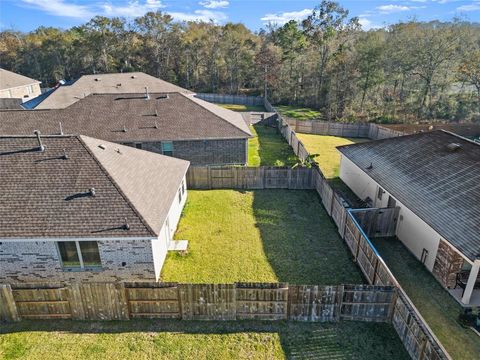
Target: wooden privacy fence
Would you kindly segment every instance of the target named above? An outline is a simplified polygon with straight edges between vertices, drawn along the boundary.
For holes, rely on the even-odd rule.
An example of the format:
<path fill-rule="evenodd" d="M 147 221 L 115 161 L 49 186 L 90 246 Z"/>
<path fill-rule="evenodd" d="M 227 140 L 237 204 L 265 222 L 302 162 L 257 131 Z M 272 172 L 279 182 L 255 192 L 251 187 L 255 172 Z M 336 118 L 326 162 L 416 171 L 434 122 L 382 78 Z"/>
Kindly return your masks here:
<path fill-rule="evenodd" d="M 241 95 L 216 94 L 214 93 L 196 93 L 195 96 L 203 100 L 214 103 L 225 104 L 234 104 L 256 106 L 264 106 L 264 101 L 263 97 L 259 96 L 258 97 Z"/>
<path fill-rule="evenodd" d="M 142 282 L 123 282 L 121 283 L 94 283 L 1 285 L 1 313 L 3 321 L 16 321 L 24 319 L 122 320 L 127 320 L 135 318 L 163 318 L 190 320 L 288 320 L 321 322 L 345 320 L 391 322 L 396 299 L 396 288 L 391 286 L 351 285 L 321 286 L 317 285 L 290 285 L 286 283 L 187 284 Z"/>
<path fill-rule="evenodd" d="M 221 188 L 240 189 L 313 189 L 313 174 L 312 169 L 299 167 L 294 169 L 286 167 L 221 167 L 199 166 L 191 166 L 187 173 L 187 186 L 192 189 L 217 189 Z"/>

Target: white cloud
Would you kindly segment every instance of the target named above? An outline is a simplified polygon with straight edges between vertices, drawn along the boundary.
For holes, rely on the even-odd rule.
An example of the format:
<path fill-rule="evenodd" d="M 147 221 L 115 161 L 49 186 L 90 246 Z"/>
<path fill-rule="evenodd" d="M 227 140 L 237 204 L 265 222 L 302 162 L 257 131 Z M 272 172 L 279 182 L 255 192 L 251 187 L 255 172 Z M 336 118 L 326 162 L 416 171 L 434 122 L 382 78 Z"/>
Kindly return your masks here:
<path fill-rule="evenodd" d="M 192 13 L 178 12 L 168 12 L 168 14 L 172 16 L 175 20 L 186 21 L 201 21 L 208 22 L 211 20 L 216 23 L 220 23 L 225 21 L 229 18 L 225 13 L 217 11 L 203 10 L 197 10 Z"/>
<path fill-rule="evenodd" d="M 459 7 L 457 7 L 457 11 L 467 12 L 480 11 L 480 1 L 475 1 L 472 3 L 467 5 L 463 5 Z"/>
<path fill-rule="evenodd" d="M 88 18 L 94 16 L 94 14 L 87 6 L 70 3 L 66 3 L 65 0 L 20 0 L 25 4 L 29 6 L 43 11 L 49 14 L 57 16 L 69 17 L 80 18 Z"/>
<path fill-rule="evenodd" d="M 312 14 L 313 9 L 304 9 L 304 10 L 288 12 L 278 13 L 272 13 L 264 15 L 261 19 L 264 23 L 269 23 L 269 22 L 278 24 L 282 25 L 286 23 L 291 20 L 295 20 L 298 21 L 304 19 Z"/>
<path fill-rule="evenodd" d="M 365 17 L 361 16 L 359 18 L 359 22 L 363 30 L 367 31 L 371 29 L 375 29 L 380 28 L 380 26 L 375 24 L 370 20 Z"/>
<path fill-rule="evenodd" d="M 388 14 L 413 10 L 416 9 L 425 8 L 425 6 L 413 6 L 397 5 L 389 4 L 391 5 L 386 5 L 378 6 L 376 9 L 382 14 Z"/>
<path fill-rule="evenodd" d="M 205 0 L 207 1 L 203 1 L 199 2 L 200 5 L 206 8 L 213 9 L 221 8 L 225 8 L 228 7 L 229 3 L 229 1 L 223 0 Z"/>
<path fill-rule="evenodd" d="M 164 7 L 160 0 L 147 0 L 143 2 L 137 1 L 130 1 L 123 6 L 113 5 L 110 3 L 105 3 L 100 6 L 102 9 L 104 14 L 108 16 L 113 16 L 136 17 L 142 16 L 146 13 L 150 11 L 155 11 L 159 9 Z"/>

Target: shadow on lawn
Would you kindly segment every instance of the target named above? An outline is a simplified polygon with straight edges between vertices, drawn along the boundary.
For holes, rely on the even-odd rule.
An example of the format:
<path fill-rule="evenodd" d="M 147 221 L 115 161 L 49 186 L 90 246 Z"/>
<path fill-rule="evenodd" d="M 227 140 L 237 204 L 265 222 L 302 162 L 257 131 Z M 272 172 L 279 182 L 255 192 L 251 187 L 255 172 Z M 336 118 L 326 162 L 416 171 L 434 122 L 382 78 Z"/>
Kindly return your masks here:
<path fill-rule="evenodd" d="M 12 333 L 53 331 L 76 334 L 117 334 L 134 332 L 151 334 L 167 332 L 180 334 L 221 335 L 240 333 L 275 333 L 279 335 L 281 346 L 287 358 L 332 359 L 408 359 L 408 355 L 402 350 L 399 340 L 391 326 L 381 323 L 341 322 L 343 323 L 316 323 L 249 321 L 225 322 L 165 320 L 135 320 L 120 322 L 77 322 L 65 320 L 59 320 L 54 322 L 27 321 L 16 324 L 9 324 L 1 328 L 0 333 Z M 161 341 L 152 340 L 161 347 Z"/>
<path fill-rule="evenodd" d="M 270 190 L 254 191 L 253 211 L 263 244 L 265 255 L 280 282 L 288 282 L 296 284 L 318 284 L 329 285 L 355 283 L 359 284 L 364 282 L 360 272 L 353 262 L 345 245 L 338 234 L 336 227 L 321 205 L 318 194 L 314 191 Z"/>

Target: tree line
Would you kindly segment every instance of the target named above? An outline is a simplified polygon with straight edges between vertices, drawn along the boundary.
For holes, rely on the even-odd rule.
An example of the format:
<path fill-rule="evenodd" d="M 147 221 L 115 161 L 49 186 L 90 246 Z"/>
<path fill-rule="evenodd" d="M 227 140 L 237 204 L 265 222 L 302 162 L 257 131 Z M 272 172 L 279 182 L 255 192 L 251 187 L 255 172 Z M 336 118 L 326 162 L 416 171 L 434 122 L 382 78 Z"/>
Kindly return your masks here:
<path fill-rule="evenodd" d="M 271 25 L 255 33 L 241 24 L 230 23 L 219 25 L 212 22 L 178 22 L 169 15 L 158 11 L 130 20 L 97 16 L 86 23 L 66 30 L 49 27 L 41 27 L 27 33 L 10 30 L 0 31 L 0 66 L 39 80 L 50 87 L 62 79 L 75 79 L 84 74 L 141 71 L 199 92 L 260 95 L 266 94 L 272 102 L 320 109 L 325 119 L 343 121 L 410 122 L 426 120 L 461 121 L 480 121 L 480 25 L 456 19 L 448 22 L 420 22 L 413 20 L 367 31 L 362 30 L 358 18 L 349 16 L 349 12 L 337 3 L 325 0 L 303 21 L 291 21 L 281 26 Z"/>

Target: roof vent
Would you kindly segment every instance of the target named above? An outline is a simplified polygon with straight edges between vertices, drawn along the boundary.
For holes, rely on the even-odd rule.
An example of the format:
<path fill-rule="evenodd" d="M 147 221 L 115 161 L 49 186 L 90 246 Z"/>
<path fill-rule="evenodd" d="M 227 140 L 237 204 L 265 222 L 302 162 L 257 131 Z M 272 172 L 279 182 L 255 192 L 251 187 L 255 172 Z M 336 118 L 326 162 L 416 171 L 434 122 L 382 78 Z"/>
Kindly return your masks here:
<path fill-rule="evenodd" d="M 96 192 L 95 188 L 91 187 L 93 188 L 90 188 L 88 192 L 90 196 L 95 197 L 96 193 Z"/>
<path fill-rule="evenodd" d="M 461 145 L 457 143 L 451 143 L 446 146 L 447 148 L 450 152 L 454 152 L 461 148 Z"/>
<path fill-rule="evenodd" d="M 154 126 L 155 129 L 158 129 L 158 125 L 157 121 L 155 121 Z"/>
<path fill-rule="evenodd" d="M 60 135 L 64 135 L 63 130 L 62 124 L 63 123 L 59 122 L 60 134 Z"/>
<path fill-rule="evenodd" d="M 101 144 L 97 146 L 99 147 L 99 148 L 103 150 L 106 150 L 106 146 L 103 144 Z"/>
<path fill-rule="evenodd" d="M 93 80 L 97 81 L 101 81 L 101 79 L 100 78 L 96 78 Z"/>
<path fill-rule="evenodd" d="M 123 132 L 127 132 L 127 129 L 125 125 L 124 125 L 122 130 Z"/>
<path fill-rule="evenodd" d="M 115 86 L 119 87 L 123 84 L 119 83 Z"/>
<path fill-rule="evenodd" d="M 34 133 L 36 135 L 38 143 L 38 150 L 42 152 L 45 151 L 45 147 L 42 142 L 41 138 L 41 134 L 39 130 L 35 130 Z"/>
<path fill-rule="evenodd" d="M 159 96 L 155 99 L 169 99 L 169 95 L 167 94 L 163 94 Z"/>
<path fill-rule="evenodd" d="M 135 79 L 136 77 L 137 76 L 133 75 L 132 74 L 131 79 Z"/>
<path fill-rule="evenodd" d="M 130 226 L 127 221 L 127 218 L 125 218 L 124 221 L 123 229 L 126 230 L 130 230 Z"/>
<path fill-rule="evenodd" d="M 68 160 L 69 158 L 68 154 L 66 153 L 66 149 L 63 149 L 64 155 L 63 153 L 63 158 L 64 160 Z"/>
<path fill-rule="evenodd" d="M 122 153 L 120 149 L 118 147 L 115 151 L 119 154 L 121 155 Z"/>
<path fill-rule="evenodd" d="M 148 92 L 148 87 L 145 87 L 145 99 L 148 100 L 150 99 L 149 90 Z"/>
<path fill-rule="evenodd" d="M 155 113 L 154 116 L 158 117 L 159 115 L 157 109 L 155 109 Z"/>

